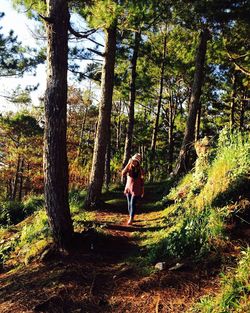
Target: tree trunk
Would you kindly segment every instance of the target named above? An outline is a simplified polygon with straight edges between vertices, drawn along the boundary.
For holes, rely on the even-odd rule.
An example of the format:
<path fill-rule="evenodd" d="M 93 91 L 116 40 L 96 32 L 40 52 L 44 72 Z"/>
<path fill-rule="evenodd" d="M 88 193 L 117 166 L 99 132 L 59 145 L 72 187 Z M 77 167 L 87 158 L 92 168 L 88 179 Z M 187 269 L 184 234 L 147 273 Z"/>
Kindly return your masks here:
<path fill-rule="evenodd" d="M 120 99 L 119 104 L 118 120 L 117 124 L 116 139 L 116 148 L 118 152 L 120 149 L 120 145 L 121 129 L 121 119 L 122 111 L 121 113 L 122 106 L 122 102 Z"/>
<path fill-rule="evenodd" d="M 153 161 L 155 158 L 155 152 L 157 136 L 158 130 L 160 113 L 162 101 L 163 85 L 164 81 L 165 63 L 166 54 L 167 42 L 167 38 L 165 34 L 164 41 L 163 55 L 162 59 L 161 72 L 160 82 L 159 95 L 157 107 L 157 112 L 154 126 L 153 131 L 152 139 L 151 143 L 151 147 L 152 159 Z"/>
<path fill-rule="evenodd" d="M 66 146 L 66 139 L 67 121 L 66 117 L 67 111 L 67 69 L 68 47 L 68 30 L 69 16 L 67 0 L 47 0 L 47 7 L 49 22 L 46 23 L 48 43 L 47 54 L 47 86 L 45 96 L 45 126 L 44 149 L 44 174 L 45 204 L 52 232 L 53 238 L 57 248 L 64 250 L 68 250 L 72 242 L 73 229 L 68 200 L 68 166 Z"/>
<path fill-rule="evenodd" d="M 173 169 L 173 162 L 174 144 L 173 138 L 174 122 L 174 105 L 173 96 L 173 92 L 171 92 L 170 104 L 169 109 L 169 131 L 168 135 L 169 151 L 169 155 L 168 160 L 169 164 L 168 168 L 168 172 L 171 173 Z"/>
<path fill-rule="evenodd" d="M 242 131 L 244 130 L 244 126 L 245 112 L 247 105 L 248 102 L 247 97 L 247 88 L 243 93 L 243 99 L 241 101 L 240 116 L 240 130 Z"/>
<path fill-rule="evenodd" d="M 237 88 L 237 78 L 236 73 L 234 73 L 233 78 L 233 83 L 232 100 L 231 104 L 230 119 L 230 127 L 232 130 L 235 126 L 235 118 L 236 104 Z"/>
<path fill-rule="evenodd" d="M 201 113 L 201 104 L 199 100 L 198 110 L 197 111 L 196 125 L 195 140 L 196 142 L 199 139 L 200 135 L 200 129 Z"/>
<path fill-rule="evenodd" d="M 22 202 L 21 201 L 22 199 L 23 187 L 23 180 L 24 164 L 24 160 L 22 157 L 21 161 L 19 173 L 19 188 L 18 201 Z"/>
<path fill-rule="evenodd" d="M 82 155 L 84 140 L 85 126 L 88 112 L 88 108 L 86 106 L 86 108 L 83 115 L 83 119 L 81 124 L 81 128 L 79 142 L 77 156 L 78 160 L 80 160 L 82 164 L 83 163 L 82 160 Z"/>
<path fill-rule="evenodd" d="M 111 178 L 110 164 L 111 154 L 111 135 L 110 126 L 109 128 L 109 132 L 108 136 L 106 152 L 105 163 L 105 186 L 107 190 L 109 190 L 109 186 Z"/>
<path fill-rule="evenodd" d="M 101 195 L 102 188 L 104 176 L 105 162 L 105 157 L 106 153 L 109 129 L 111 116 L 112 102 L 114 79 L 115 52 L 116 50 L 116 24 L 109 27 L 106 32 L 105 53 L 105 58 L 103 67 L 102 71 L 101 92 L 101 99 L 99 107 L 99 112 L 97 130 L 95 144 L 94 149 L 92 166 L 90 178 L 90 183 L 86 199 L 85 206 L 89 208 L 97 205 Z"/>
<path fill-rule="evenodd" d="M 191 154 L 193 150 L 193 145 L 195 138 L 195 127 L 196 123 L 197 113 L 199 106 L 201 91 L 203 81 L 205 58 L 207 46 L 207 42 L 209 38 L 209 33 L 208 29 L 204 29 L 202 32 L 201 30 L 199 46 L 197 52 L 195 64 L 195 71 L 193 84 L 191 94 L 189 107 L 189 111 L 187 119 L 185 132 L 184 137 L 180 151 L 177 165 L 175 169 L 175 174 L 177 175 L 181 173 L 186 172 L 191 166 Z"/>
<path fill-rule="evenodd" d="M 27 163 L 27 167 L 26 170 L 28 174 L 27 175 L 24 186 L 25 186 L 24 189 L 24 195 L 26 196 L 29 192 L 31 190 L 30 185 L 31 185 L 29 171 L 30 173 L 30 165 L 31 164 Z"/>
<path fill-rule="evenodd" d="M 131 61 L 131 66 L 132 70 L 131 74 L 130 93 L 129 113 L 128 116 L 128 123 L 126 135 L 124 154 L 123 163 L 123 169 L 126 165 L 131 155 L 132 145 L 132 140 L 134 124 L 134 107 L 136 95 L 136 70 L 139 47 L 141 38 L 141 34 L 140 32 L 136 32 L 135 34 L 135 38 L 133 55 Z"/>
<path fill-rule="evenodd" d="M 13 187 L 11 189 L 11 199 L 12 201 L 16 200 L 17 190 L 18 185 L 19 173 L 20 167 L 20 163 L 21 159 L 19 154 L 18 157 L 16 167 L 16 172 L 13 184 L 12 183 Z"/>

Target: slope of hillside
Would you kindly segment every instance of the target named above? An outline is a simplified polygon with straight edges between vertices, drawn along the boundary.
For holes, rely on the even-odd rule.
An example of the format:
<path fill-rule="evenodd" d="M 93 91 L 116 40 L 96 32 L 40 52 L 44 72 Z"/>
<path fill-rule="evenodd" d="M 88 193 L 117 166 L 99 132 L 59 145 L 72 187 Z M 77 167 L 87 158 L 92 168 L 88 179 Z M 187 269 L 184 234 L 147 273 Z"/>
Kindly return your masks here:
<path fill-rule="evenodd" d="M 22 222 L 1 231 L 0 252 L 2 265 L 0 277 L 1 282 L 0 295 L 0 312 L 10 313 L 19 312 L 138 312 L 209 312 L 214 313 L 249 312 L 250 281 L 249 277 L 250 257 L 249 249 L 250 231 L 250 172 L 250 145 L 249 138 L 226 132 L 221 134 L 218 147 L 213 149 L 208 144 L 207 140 L 201 141 L 196 148 L 199 156 L 195 168 L 168 192 L 170 181 L 146 185 L 145 199 L 140 203 L 135 223 L 131 226 L 127 225 L 126 203 L 120 188 L 105 194 L 106 206 L 94 212 L 85 212 L 82 207 L 84 194 L 75 194 L 71 199 L 71 209 L 76 235 L 71 254 L 60 256 L 51 249 L 51 240 L 46 216 L 43 210 L 38 211 Z M 162 271 L 155 269 L 156 262 L 161 262 Z M 168 194 L 162 198 L 163 191 Z"/>

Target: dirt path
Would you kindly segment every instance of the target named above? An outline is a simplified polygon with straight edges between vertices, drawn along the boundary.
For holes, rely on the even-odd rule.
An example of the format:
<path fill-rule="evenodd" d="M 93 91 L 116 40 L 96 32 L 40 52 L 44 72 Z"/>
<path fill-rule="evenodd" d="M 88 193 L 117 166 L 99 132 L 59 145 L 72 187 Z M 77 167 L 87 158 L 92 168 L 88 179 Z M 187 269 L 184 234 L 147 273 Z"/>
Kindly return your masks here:
<path fill-rule="evenodd" d="M 94 227 L 100 230 L 99 234 L 90 230 L 87 235 L 80 236 L 78 249 L 71 255 L 59 259 L 55 258 L 45 261 L 34 262 L 25 267 L 0 275 L 0 313 L 29 313 L 33 312 L 62 313 L 94 313 L 102 312 L 123 313 L 127 312 L 134 313 L 187 312 L 193 302 L 198 300 L 203 294 L 214 293 L 218 290 L 218 275 L 221 270 L 220 264 L 207 263 L 199 266 L 190 263 L 179 271 L 172 271 L 166 270 L 143 276 L 128 263 L 128 258 L 136 254 L 140 256 L 142 252 L 135 233 L 143 234 L 149 230 L 160 230 L 155 222 L 161 219 L 159 208 L 153 207 L 153 203 L 160 198 L 152 189 L 140 205 L 139 213 L 133 226 L 126 225 L 128 218 L 125 199 L 119 194 L 107 202 L 111 203 L 106 210 L 96 212 L 95 216 Z"/>

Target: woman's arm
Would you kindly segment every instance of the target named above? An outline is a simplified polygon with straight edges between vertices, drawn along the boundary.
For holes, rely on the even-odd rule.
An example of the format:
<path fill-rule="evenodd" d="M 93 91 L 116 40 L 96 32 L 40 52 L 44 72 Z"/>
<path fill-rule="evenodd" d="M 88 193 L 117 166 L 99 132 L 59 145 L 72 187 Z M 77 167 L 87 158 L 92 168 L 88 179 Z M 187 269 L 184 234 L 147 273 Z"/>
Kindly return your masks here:
<path fill-rule="evenodd" d="M 126 174 L 129 170 L 130 165 L 131 161 L 131 158 L 128 163 L 122 171 L 121 175 L 122 177 L 126 175 Z"/>

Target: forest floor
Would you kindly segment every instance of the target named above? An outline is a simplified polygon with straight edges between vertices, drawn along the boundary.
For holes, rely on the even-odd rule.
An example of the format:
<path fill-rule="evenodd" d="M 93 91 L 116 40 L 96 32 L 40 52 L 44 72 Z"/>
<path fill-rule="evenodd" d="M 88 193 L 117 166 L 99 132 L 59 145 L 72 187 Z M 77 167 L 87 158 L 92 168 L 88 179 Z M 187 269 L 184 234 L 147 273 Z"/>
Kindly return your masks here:
<path fill-rule="evenodd" d="M 72 254 L 59 258 L 52 256 L 48 256 L 42 260 L 33 261 L 27 266 L 22 266 L 0 274 L 0 313 L 38 312 L 57 313 L 95 313 L 102 312 L 123 313 L 128 312 L 133 313 L 188 312 L 192 305 L 202 296 L 208 294 L 215 294 L 219 288 L 220 274 L 224 269 L 225 264 L 212 255 L 198 263 L 187 259 L 182 261 L 184 265 L 176 270 L 169 270 L 176 264 L 176 260 L 161 260 L 166 262 L 166 267 L 161 271 L 154 270 L 154 266 L 148 271 L 136 267 L 136 257 L 143 255 L 143 250 L 140 240 L 146 232 L 160 230 L 161 226 L 157 222 L 161 217 L 161 208 L 151 205 L 159 200 L 160 195 L 155 192 L 157 186 L 151 186 L 146 187 L 146 195 L 139 205 L 138 214 L 132 227 L 127 225 L 128 218 L 125 199 L 122 192 L 109 193 L 107 201 L 108 206 L 104 209 L 95 213 L 94 227 L 99 229 L 98 234 L 90 229 L 86 234 L 79 235 L 78 249 L 74 249 Z M 243 235 L 250 238 L 249 229 L 241 233 L 236 234 L 230 249 L 222 251 L 226 265 L 230 264 L 233 256 L 239 254 L 240 239 Z"/>

